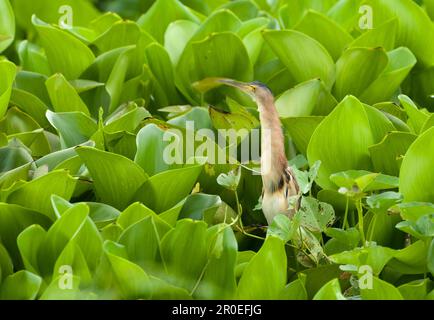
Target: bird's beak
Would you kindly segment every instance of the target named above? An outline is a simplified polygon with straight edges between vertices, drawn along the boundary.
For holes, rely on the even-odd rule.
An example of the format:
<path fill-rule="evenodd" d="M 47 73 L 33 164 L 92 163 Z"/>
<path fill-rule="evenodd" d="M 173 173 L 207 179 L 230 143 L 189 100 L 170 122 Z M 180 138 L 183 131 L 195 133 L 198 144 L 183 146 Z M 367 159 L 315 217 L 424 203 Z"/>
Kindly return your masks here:
<path fill-rule="evenodd" d="M 253 95 L 254 93 L 253 87 L 250 84 L 246 83 L 240 82 L 230 79 L 229 79 L 222 78 L 217 81 L 219 82 L 226 85 L 234 87 L 250 95 Z"/>

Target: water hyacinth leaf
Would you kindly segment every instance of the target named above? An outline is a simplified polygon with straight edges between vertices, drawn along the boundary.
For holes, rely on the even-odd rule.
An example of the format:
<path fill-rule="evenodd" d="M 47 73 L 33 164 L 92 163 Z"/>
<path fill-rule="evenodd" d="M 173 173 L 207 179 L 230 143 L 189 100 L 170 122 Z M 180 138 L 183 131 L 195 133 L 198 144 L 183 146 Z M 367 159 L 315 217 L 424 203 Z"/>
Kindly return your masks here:
<path fill-rule="evenodd" d="M 161 253 L 167 272 L 167 280 L 174 285 L 178 286 L 185 289 L 190 293 L 195 287 L 195 285 L 199 279 L 207 261 L 207 254 L 208 246 L 206 238 L 207 235 L 206 224 L 201 221 L 196 222 L 188 219 L 178 221 L 176 227 L 167 233 L 161 242 Z M 190 237 L 184 237 L 187 233 Z"/>
<path fill-rule="evenodd" d="M 344 50 L 353 40 L 352 36 L 347 31 L 334 21 L 329 18 L 325 15 L 310 9 L 293 29 L 303 33 L 315 39 L 324 46 L 324 47 L 330 54 L 335 61 L 339 58 Z"/>
<path fill-rule="evenodd" d="M 176 66 L 178 63 L 183 51 L 185 47 L 189 41 L 193 36 L 199 27 L 197 23 L 187 20 L 178 20 L 171 23 L 168 27 L 165 33 L 164 38 L 164 46 L 171 59 L 173 65 Z"/>
<path fill-rule="evenodd" d="M 7 277 L 4 281 L 0 288 L 0 300 L 32 300 L 36 299 L 39 290 L 42 283 L 42 279 L 38 276 L 30 272 L 22 270 L 14 274 Z"/>
<path fill-rule="evenodd" d="M 196 193 L 191 195 L 187 198 L 185 204 L 183 206 L 179 216 L 181 218 L 189 218 L 195 220 L 205 220 L 205 214 L 208 213 L 214 209 L 218 210 L 222 204 L 222 201 L 220 197 L 221 196 L 204 194 L 200 193 Z"/>
<path fill-rule="evenodd" d="M 8 203 L 20 205 L 39 212 L 54 220 L 56 219 L 51 203 L 51 195 L 55 194 L 65 199 L 69 200 L 72 196 L 77 180 L 71 176 L 66 171 L 60 170 L 51 172 L 32 181 L 23 184 L 14 189 L 7 197 L 7 201 Z"/>
<path fill-rule="evenodd" d="M 79 40 L 65 31 L 54 27 L 45 23 L 37 18 L 37 17 L 33 15 L 32 22 L 40 36 L 42 46 L 44 47 L 52 73 L 62 73 L 66 79 L 76 79 L 91 65 L 95 58 L 91 50 Z"/>
<path fill-rule="evenodd" d="M 322 188 L 335 190 L 336 186 L 329 179 L 331 174 L 352 168 L 371 170 L 372 166 L 369 154 L 368 147 L 374 144 L 374 138 L 370 126 L 369 120 L 364 107 L 355 97 L 349 96 L 344 99 L 318 126 L 314 132 L 309 143 L 307 155 L 310 165 L 313 165 L 317 160 L 321 160 L 321 166 L 316 181 Z M 336 153 L 340 155 L 338 158 L 335 157 Z"/>
<path fill-rule="evenodd" d="M 338 279 L 334 279 L 324 285 L 315 295 L 312 300 L 346 300 L 342 293 L 339 281 Z"/>
<path fill-rule="evenodd" d="M 398 289 L 405 300 L 425 300 L 426 297 L 428 293 L 428 291 L 430 287 L 430 281 L 429 279 L 425 279 L 423 280 L 418 280 L 407 283 L 398 287 Z"/>
<path fill-rule="evenodd" d="M 376 277 L 373 277 L 372 288 L 361 288 L 361 295 L 364 300 L 404 300 L 399 290 L 391 284 L 387 282 Z"/>
<path fill-rule="evenodd" d="M 422 274 L 428 272 L 427 267 L 427 260 L 429 244 L 424 241 L 419 240 L 407 247 L 399 250 L 394 254 L 394 258 L 388 263 L 388 267 L 394 270 L 403 274 Z"/>
<path fill-rule="evenodd" d="M 264 38 L 277 56 L 287 68 L 297 83 L 317 78 L 323 81 L 327 88 L 331 88 L 335 80 L 335 68 L 333 60 L 327 51 L 322 45 L 312 38 L 302 33 L 295 31 L 286 30 L 284 31 L 268 31 L 264 32 Z"/>
<path fill-rule="evenodd" d="M 135 199 L 142 202 L 157 213 L 162 213 L 165 211 L 170 209 L 185 198 L 192 190 L 199 176 L 203 169 L 203 165 L 192 165 L 182 168 L 165 171 L 155 175 L 148 179 L 138 190 L 135 195 Z"/>
<path fill-rule="evenodd" d="M 282 291 L 280 298 L 280 299 L 285 300 L 307 300 L 307 294 L 306 289 L 304 283 L 304 281 L 300 279 L 296 279 L 298 280 L 293 281 L 286 286 Z"/>
<path fill-rule="evenodd" d="M 62 74 L 55 74 L 46 81 L 46 85 L 48 93 L 50 97 L 54 111 L 58 113 L 65 112 L 81 112 L 85 114 L 85 115 L 89 115 L 89 111 L 85 103 L 81 99 L 77 92 L 74 88 L 65 78 Z"/>
<path fill-rule="evenodd" d="M 283 125 L 285 129 L 288 133 L 293 141 L 298 151 L 307 156 L 307 151 L 310 140 L 315 130 L 318 126 L 325 118 L 321 116 L 310 116 L 308 117 L 297 117 L 291 118 L 281 119 Z"/>
<path fill-rule="evenodd" d="M 170 57 L 167 52 L 163 46 L 157 43 L 154 43 L 145 48 L 145 53 L 149 67 L 151 71 L 158 83 L 163 89 L 166 97 L 166 101 L 164 104 L 160 103 L 161 106 L 168 105 L 172 105 L 178 102 L 180 98 L 179 97 L 178 92 L 175 85 L 175 79 L 173 67 L 171 62 Z"/>
<path fill-rule="evenodd" d="M 233 230 L 223 225 L 218 225 L 208 229 L 208 237 L 211 238 L 210 243 L 209 261 L 206 267 L 204 275 L 195 295 L 196 298 L 205 299 L 211 299 L 222 298 L 229 299 L 234 297 L 236 290 L 235 267 L 237 260 L 237 255 L 238 245 Z"/>
<path fill-rule="evenodd" d="M 85 114 L 81 112 L 69 112 L 55 113 L 49 110 L 46 113 L 47 118 L 53 127 L 58 130 L 63 148 L 69 148 L 77 146 L 86 142 L 93 136 L 98 129 L 97 123 L 91 118 Z"/>
<path fill-rule="evenodd" d="M 114 133 L 118 132 L 123 131 L 134 133 L 139 125 L 145 118 L 150 117 L 150 113 L 146 109 L 142 107 L 138 107 L 136 103 L 128 103 L 121 106 L 110 115 L 105 121 L 104 131 L 108 133 Z"/>
<path fill-rule="evenodd" d="M 177 86 L 181 92 L 193 102 L 200 100 L 196 93 L 191 89 L 191 84 L 197 81 L 210 77 L 221 77 L 235 79 L 242 81 L 252 81 L 253 73 L 251 62 L 248 58 L 248 54 L 240 38 L 232 33 L 227 32 L 213 34 L 201 41 L 191 42 L 184 51 L 181 57 L 176 70 L 177 75 Z"/>
<path fill-rule="evenodd" d="M 429 17 L 416 2 L 408 0 L 398 2 L 391 0 L 368 0 L 365 4 L 370 6 L 373 12 L 377 12 L 378 14 L 373 15 L 373 22 L 374 26 L 378 26 L 390 19 L 396 17 L 398 20 L 398 27 L 396 37 L 396 46 L 404 46 L 410 49 L 415 55 L 422 66 L 431 66 L 434 62 L 433 56 L 434 50 L 434 45 L 430 43 L 426 43 L 423 38 L 416 36 L 423 33 L 426 37 L 430 37 L 434 35 L 434 28 Z"/>
<path fill-rule="evenodd" d="M 50 219 L 40 213 L 17 205 L 12 204 L 0 203 L 0 234 L 3 244 L 7 249 L 16 266 L 21 264 L 20 254 L 17 245 L 17 236 L 28 227 L 32 225 L 38 225 L 47 228 L 51 223 Z"/>
<path fill-rule="evenodd" d="M 110 266 L 115 282 L 120 289 L 122 299 L 145 299 L 151 297 L 151 285 L 149 276 L 137 265 L 129 261 L 126 257 L 124 248 L 115 242 L 107 241 L 104 244 L 104 252 L 109 262 Z"/>
<path fill-rule="evenodd" d="M 328 115 L 337 104 L 337 102 L 325 88 L 322 82 L 318 79 L 314 79 L 300 84 L 293 88 L 284 92 L 276 101 L 275 105 L 281 118 L 310 116 L 313 115 L 321 116 L 320 115 Z"/>
<path fill-rule="evenodd" d="M 14 267 L 13 263 L 5 247 L 1 244 L 0 245 L 0 285 L 2 281 L 2 280 L 13 273 Z"/>
<path fill-rule="evenodd" d="M 239 281 L 237 292 L 238 298 L 243 299 L 261 298 L 266 300 L 273 299 L 278 299 L 281 292 L 286 284 L 286 271 L 287 261 L 283 241 L 280 239 L 273 236 L 268 236 L 258 253 L 252 258 L 246 267 Z M 271 271 L 264 274 L 263 270 L 267 270 Z"/>
<path fill-rule="evenodd" d="M 405 202 L 414 201 L 419 201 L 434 202 L 434 191 L 432 187 L 434 180 L 434 173 L 432 169 L 432 165 L 434 161 L 434 128 L 431 128 L 418 137 L 414 143 L 410 146 L 402 163 L 400 174 L 400 191 L 404 196 Z"/>
<path fill-rule="evenodd" d="M 235 33 L 241 28 L 242 24 L 240 20 L 232 11 L 225 9 L 221 9 L 216 11 L 207 18 L 202 24 L 191 39 L 191 41 L 200 41 L 204 39 L 213 33 L 229 32 L 230 31 Z"/>
<path fill-rule="evenodd" d="M 386 53 L 383 48 L 350 48 L 344 52 L 336 64 L 336 82 L 334 88 L 334 92 L 337 99 L 340 100 L 349 94 L 357 96 L 361 96 L 366 89 L 376 80 L 386 67 L 388 62 L 388 58 Z"/>
<path fill-rule="evenodd" d="M 0 18 L 0 53 L 4 51 L 14 40 L 15 36 L 15 18 L 13 10 L 9 0 L 0 0 L 0 13 L 1 11 Z"/>
<path fill-rule="evenodd" d="M 16 66 L 12 63 L 6 60 L 2 60 L 0 63 L 0 72 L 4 77 L 0 83 L 0 118 L 2 118 L 6 112 L 11 95 L 12 89 L 12 85 L 14 81 L 16 73 Z"/>
<path fill-rule="evenodd" d="M 156 273 L 161 267 L 159 264 L 160 259 L 160 246 L 162 237 L 172 228 L 170 226 L 155 214 L 150 214 L 149 216 L 128 227 L 120 236 L 118 242 L 124 246 L 130 260 L 140 266 L 146 271 L 152 274 Z M 141 245 L 146 242 L 146 246 L 144 249 Z"/>
<path fill-rule="evenodd" d="M 83 204 L 79 204 L 67 210 L 49 229 L 37 254 L 37 259 L 41 274 L 44 276 L 48 276 L 52 274 L 55 263 L 57 259 L 68 243 L 68 242 L 74 238 L 86 222 L 89 210 L 87 206 Z"/>
<path fill-rule="evenodd" d="M 101 201 L 118 209 L 122 210 L 128 206 L 134 195 L 139 188 L 148 178 L 146 174 L 141 167 L 125 157 L 115 154 L 102 151 L 87 147 L 78 147 L 76 151 L 87 167 L 92 177 L 96 193 L 98 197 Z"/>
<path fill-rule="evenodd" d="M 145 14 L 141 16 L 137 23 L 143 30 L 147 30 L 159 43 L 163 43 L 164 39 L 164 34 L 170 23 L 176 20 L 186 20 L 198 23 L 201 21 L 192 13 L 190 9 L 177 0 L 158 0 L 153 5 Z M 154 27 L 158 25 L 158 28 Z"/>
<path fill-rule="evenodd" d="M 388 51 L 395 49 L 396 34 L 398 25 L 398 20 L 395 18 L 393 18 L 381 25 L 377 26 L 372 29 L 368 30 L 361 35 L 357 38 L 351 43 L 350 47 L 367 47 L 372 48 L 381 47 Z"/>
<path fill-rule="evenodd" d="M 428 118 L 428 115 L 423 112 L 419 110 L 415 103 L 407 96 L 405 95 L 401 95 L 398 97 L 401 104 L 405 110 L 408 116 L 408 123 L 412 128 L 416 134 L 419 134 Z"/>
<path fill-rule="evenodd" d="M 361 100 L 366 102 L 372 104 L 390 99 L 395 92 L 396 92 L 401 84 L 408 75 L 417 62 L 416 58 L 411 51 L 406 48 L 401 47 L 387 53 L 389 60 L 388 64 L 381 75 L 365 90 L 361 96 Z"/>
<path fill-rule="evenodd" d="M 111 27 L 92 42 L 98 49 L 100 53 L 104 53 L 117 48 L 136 44 L 142 32 L 139 27 L 135 22 L 129 21 L 116 21 Z"/>
<path fill-rule="evenodd" d="M 416 140 L 417 136 L 411 133 L 401 132 L 389 132 L 380 143 L 370 146 L 369 150 L 375 171 L 384 173 L 389 175 L 398 176 L 403 158 L 411 144 Z"/>
<path fill-rule="evenodd" d="M 17 239 L 17 243 L 19 250 L 25 269 L 36 274 L 40 274 L 40 270 L 38 261 L 38 257 L 39 251 L 45 240 L 47 232 L 39 225 L 33 224 L 20 233 Z"/>

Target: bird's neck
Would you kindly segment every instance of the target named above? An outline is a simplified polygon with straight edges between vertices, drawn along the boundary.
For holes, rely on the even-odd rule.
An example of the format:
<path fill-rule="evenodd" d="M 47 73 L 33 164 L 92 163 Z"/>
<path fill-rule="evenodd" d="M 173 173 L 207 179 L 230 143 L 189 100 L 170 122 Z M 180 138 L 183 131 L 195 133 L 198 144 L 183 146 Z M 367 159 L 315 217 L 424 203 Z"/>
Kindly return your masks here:
<path fill-rule="evenodd" d="M 272 192 L 278 189 L 281 185 L 282 176 L 287 166 L 287 159 L 285 153 L 284 138 L 278 113 L 272 100 L 262 103 L 258 103 L 259 107 L 262 133 L 261 140 L 261 147 L 262 151 L 261 158 L 261 170 L 264 189 Z"/>

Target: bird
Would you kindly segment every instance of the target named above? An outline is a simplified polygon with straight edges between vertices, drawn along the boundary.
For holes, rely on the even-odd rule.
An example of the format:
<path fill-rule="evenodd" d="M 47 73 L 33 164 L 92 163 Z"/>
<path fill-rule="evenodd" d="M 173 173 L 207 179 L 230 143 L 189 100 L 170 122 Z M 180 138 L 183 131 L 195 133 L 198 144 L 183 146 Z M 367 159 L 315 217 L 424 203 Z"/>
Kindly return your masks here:
<path fill-rule="evenodd" d="M 262 195 L 262 210 L 269 226 L 271 225 L 275 217 L 280 213 L 292 218 L 300 206 L 300 197 L 298 198 L 300 190 L 296 177 L 288 162 L 285 151 L 284 137 L 280 120 L 279 115 L 275 106 L 275 99 L 270 89 L 264 84 L 257 81 L 245 83 L 229 79 L 222 78 L 217 81 L 223 84 L 234 87 L 248 94 L 256 103 L 259 111 L 261 128 L 261 174 L 263 186 Z M 293 196 L 296 200 L 294 204 L 290 207 L 290 200 Z"/>

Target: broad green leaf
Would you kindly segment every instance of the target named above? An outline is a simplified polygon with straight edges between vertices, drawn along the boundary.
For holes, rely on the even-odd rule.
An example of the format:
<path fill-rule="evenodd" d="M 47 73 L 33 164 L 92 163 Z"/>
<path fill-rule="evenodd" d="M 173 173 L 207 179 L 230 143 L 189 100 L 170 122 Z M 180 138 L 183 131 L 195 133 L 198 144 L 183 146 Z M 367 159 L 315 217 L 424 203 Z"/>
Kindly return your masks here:
<path fill-rule="evenodd" d="M 194 165 L 178 169 L 165 171 L 155 175 L 148 179 L 138 190 L 135 195 L 135 199 L 140 201 L 147 206 L 152 209 L 157 213 L 161 213 L 171 208 L 184 199 L 192 190 L 203 168 L 203 165 Z"/>
<path fill-rule="evenodd" d="M 149 112 L 145 109 L 136 105 L 138 104 L 132 103 L 128 103 L 121 106 L 110 115 L 105 121 L 104 131 L 108 133 L 115 133 L 121 131 L 125 131 L 129 132 L 134 133 L 140 124 L 145 118 L 150 116 Z"/>
<path fill-rule="evenodd" d="M 240 280 L 239 279 L 237 294 L 239 299 L 278 299 L 281 292 L 286 284 L 286 274 L 287 260 L 283 241 L 273 236 L 268 236 L 263 245 L 256 255 L 252 258 L 246 267 Z M 265 274 L 264 270 L 269 270 Z"/>
<path fill-rule="evenodd" d="M 352 36 L 347 31 L 334 21 L 327 17 L 327 16 L 313 10 L 309 10 L 294 28 L 294 29 L 303 33 L 313 38 L 323 45 L 325 49 L 329 52 L 332 58 L 336 61 L 341 55 L 344 50 L 353 40 Z"/>
<path fill-rule="evenodd" d="M 373 20 L 374 26 L 379 26 L 389 19 L 396 17 L 398 20 L 398 27 L 396 37 L 396 46 L 404 46 L 410 49 L 415 55 L 422 66 L 430 66 L 434 64 L 433 54 L 434 52 L 434 44 L 425 42 L 424 37 L 417 36 L 421 34 L 428 38 L 434 36 L 434 28 L 429 17 L 416 2 L 409 0 L 405 0 L 397 2 L 392 0 L 368 0 L 364 2 L 371 7 L 373 12 L 378 13 L 373 15 Z"/>
<path fill-rule="evenodd" d="M 211 212 L 218 209 L 222 204 L 221 198 L 216 195 L 211 195 L 199 193 L 196 193 L 191 195 L 187 198 L 185 203 L 183 206 L 179 216 L 180 219 L 185 218 L 189 218 L 195 220 L 205 220 L 205 216 Z"/>
<path fill-rule="evenodd" d="M 335 95 L 338 100 L 342 100 L 347 95 L 361 96 L 366 89 L 374 82 L 387 66 L 388 60 L 386 52 L 381 48 L 350 48 L 344 52 L 336 64 L 336 82 L 334 88 Z"/>
<path fill-rule="evenodd" d="M 2 80 L 0 83 L 0 118 L 2 118 L 6 112 L 8 107 L 9 100 L 11 96 L 12 89 L 12 85 L 14 81 L 16 73 L 16 66 L 12 63 L 6 60 L 2 60 L 4 61 L 0 61 L 0 74 L 2 74 Z"/>
<path fill-rule="evenodd" d="M 69 241 L 76 237 L 76 236 L 85 223 L 88 216 L 89 209 L 86 205 L 81 204 L 70 208 L 52 225 L 48 231 L 44 240 L 39 249 L 37 261 L 41 272 L 44 276 L 48 276 L 52 274 L 55 263 L 57 259 Z"/>
<path fill-rule="evenodd" d="M 373 278 L 372 288 L 366 288 L 368 289 L 361 288 L 361 295 L 363 300 L 404 300 L 399 290 L 391 284 L 387 282 L 376 277 Z"/>
<path fill-rule="evenodd" d="M 55 194 L 65 199 L 69 200 L 72 196 L 77 180 L 71 176 L 66 171 L 60 170 L 51 172 L 35 180 L 23 184 L 14 189 L 7 197 L 7 201 L 8 203 L 20 205 L 39 212 L 54 220 L 56 219 L 51 203 L 51 195 Z"/>
<path fill-rule="evenodd" d="M 0 53 L 4 51 L 14 40 L 15 36 L 15 18 L 13 10 L 9 0 L 0 0 L 0 13 L 1 11 L 0 18 Z"/>
<path fill-rule="evenodd" d="M 23 232 L 21 232 L 17 238 L 17 243 L 25 269 L 36 274 L 40 274 L 40 270 L 38 261 L 38 257 L 41 246 L 43 245 L 47 234 L 45 230 L 41 226 L 34 224 L 25 229 Z"/>
<path fill-rule="evenodd" d="M 124 255 L 124 248 L 120 245 L 109 241 L 104 242 L 104 251 L 109 263 L 116 283 L 120 290 L 121 296 L 124 299 L 145 299 L 151 297 L 151 284 L 149 276 L 137 265 L 127 260 L 127 259 Z"/>
<path fill-rule="evenodd" d="M 425 280 L 416 280 L 405 284 L 398 287 L 398 289 L 405 300 L 425 300 L 426 297 L 428 293 L 428 289 L 430 288 L 430 282 L 432 282 L 428 279 L 423 279 Z"/>
<path fill-rule="evenodd" d="M 314 79 L 300 84 L 293 88 L 285 92 L 276 100 L 275 105 L 280 117 L 282 118 L 295 117 L 304 117 L 313 115 L 317 116 L 328 115 L 337 104 L 337 102 L 325 88 L 322 82 L 318 79 Z"/>
<path fill-rule="evenodd" d="M 310 116 L 308 117 L 294 117 L 283 119 L 281 120 L 283 125 L 285 129 L 289 134 L 295 145 L 298 151 L 305 155 L 307 154 L 307 151 L 310 140 L 315 130 L 318 126 L 325 118 L 321 116 Z"/>
<path fill-rule="evenodd" d="M 402 82 L 406 79 L 412 69 L 416 64 L 417 60 L 411 51 L 406 48 L 401 47 L 387 53 L 389 60 L 388 64 L 384 70 L 374 82 L 365 90 L 361 96 L 361 100 L 362 100 L 370 104 L 389 100 L 397 91 Z"/>
<path fill-rule="evenodd" d="M 176 81 L 178 89 L 192 102 L 199 102 L 200 100 L 196 92 L 192 91 L 191 84 L 197 81 L 210 77 L 221 77 L 235 79 L 242 81 L 251 81 L 253 76 L 252 66 L 242 40 L 237 36 L 229 32 L 212 34 L 204 40 L 192 42 L 186 47 L 179 61 L 176 71 L 177 77 Z"/>
<path fill-rule="evenodd" d="M 81 112 L 88 116 L 89 116 L 89 111 L 87 107 L 81 99 L 77 92 L 74 88 L 65 78 L 62 74 L 55 74 L 46 81 L 47 90 L 49 95 L 55 112 L 59 113 L 64 112 Z"/>
<path fill-rule="evenodd" d="M 80 147 L 75 150 L 82 159 L 92 176 L 95 190 L 98 197 L 103 202 L 121 210 L 127 207 L 136 192 L 148 178 L 146 174 L 141 167 L 126 158 L 116 154 L 101 151 L 87 147 Z"/>
<path fill-rule="evenodd" d="M 12 261 L 5 247 L 0 243 L 0 285 L 2 281 L 2 280 L 13 273 L 14 266 Z"/>
<path fill-rule="evenodd" d="M 218 225 L 208 229 L 208 236 L 210 239 L 210 246 L 207 265 L 201 282 L 195 293 L 195 297 L 201 299 L 229 299 L 234 297 L 236 291 L 235 268 L 238 245 L 233 230 L 226 225 Z"/>
<path fill-rule="evenodd" d="M 187 20 L 198 23 L 199 19 L 192 13 L 190 9 L 177 0 L 157 0 L 149 10 L 145 14 L 141 16 L 137 23 L 144 30 L 148 31 L 158 42 L 163 43 L 164 34 L 170 23 L 176 20 Z"/>
<path fill-rule="evenodd" d="M 92 44 L 96 46 L 101 54 L 117 48 L 136 44 L 141 35 L 141 31 L 139 27 L 135 22 L 129 21 L 117 21 L 106 31 L 94 40 Z"/>
<path fill-rule="evenodd" d="M 163 268 L 160 262 L 160 248 L 161 240 L 166 233 L 172 228 L 154 213 L 149 216 L 128 227 L 120 236 L 118 242 L 124 246 L 130 260 L 140 266 L 146 271 L 151 274 L 154 274 Z M 142 244 L 146 244 L 145 248 Z"/>
<path fill-rule="evenodd" d="M 372 166 L 369 154 L 368 147 L 374 144 L 374 138 L 372 133 L 368 116 L 364 107 L 356 98 L 349 96 L 342 101 L 317 127 L 312 136 L 308 146 L 307 155 L 310 164 L 313 165 L 317 160 L 321 160 L 321 165 L 316 182 L 322 187 L 328 189 L 335 189 L 334 184 L 330 182 L 329 178 L 331 174 L 345 170 L 352 169 L 361 169 L 370 170 Z M 339 157 L 335 157 L 338 153 Z"/>
<path fill-rule="evenodd" d="M 46 55 L 43 49 L 39 45 L 32 43 L 27 40 L 22 40 L 19 44 L 17 49 L 20 60 L 20 64 L 23 68 L 25 70 L 49 76 L 51 72 Z"/>
<path fill-rule="evenodd" d="M 395 47 L 396 35 L 398 24 L 397 18 L 393 18 L 381 25 L 377 26 L 372 29 L 368 30 L 361 35 L 357 38 L 351 43 L 350 47 L 366 47 L 370 48 L 383 47 L 387 51 L 393 50 Z"/>
<path fill-rule="evenodd" d="M 32 22 L 40 37 L 41 43 L 45 50 L 52 73 L 62 73 L 66 79 L 77 79 L 91 64 L 95 58 L 91 50 L 76 38 L 65 31 L 49 25 L 40 20 L 36 16 L 32 16 Z"/>
<path fill-rule="evenodd" d="M 125 209 L 120 215 L 117 220 L 117 224 L 123 228 L 124 229 L 126 229 L 138 222 L 151 215 L 154 213 L 153 211 L 142 204 L 138 202 L 135 202 Z"/>
<path fill-rule="evenodd" d="M 13 260 L 15 266 L 19 266 L 21 263 L 20 254 L 17 245 L 17 238 L 20 233 L 28 227 L 32 225 L 39 225 L 47 228 L 52 222 L 45 216 L 37 212 L 17 205 L 4 203 L 0 203 L 0 235 L 3 244 L 7 249 Z"/>
<path fill-rule="evenodd" d="M 422 133 L 421 132 L 423 127 L 429 116 L 420 110 L 419 110 L 415 103 L 407 96 L 405 95 L 401 95 L 398 97 L 401 104 L 405 110 L 408 116 L 408 123 L 412 128 L 416 134 Z"/>
<path fill-rule="evenodd" d="M 422 274 L 428 272 L 427 267 L 427 259 L 429 243 L 425 243 L 427 242 L 420 240 L 415 242 L 409 246 L 402 249 L 396 251 L 392 260 L 388 262 L 388 267 L 402 274 Z"/>
<path fill-rule="evenodd" d="M 342 293 L 340 285 L 338 279 L 334 279 L 324 285 L 316 294 L 313 298 L 313 300 L 346 300 Z"/>
<path fill-rule="evenodd" d="M 281 294 L 280 299 L 285 300 L 307 300 L 307 294 L 304 283 L 301 279 L 296 279 L 298 280 L 293 281 L 286 286 L 282 291 Z"/>
<path fill-rule="evenodd" d="M 28 271 L 22 270 L 6 278 L 4 282 L 0 288 L 0 300 L 32 300 L 36 299 L 39 290 L 42 283 L 42 279 L 38 276 Z"/>
<path fill-rule="evenodd" d="M 434 172 L 432 169 L 432 165 L 434 161 L 434 128 L 431 128 L 417 138 L 415 142 L 411 145 L 406 154 L 402 163 L 400 174 L 400 191 L 404 196 L 405 202 L 414 201 L 421 201 L 434 202 L 434 191 L 432 187 L 434 179 Z"/>
<path fill-rule="evenodd" d="M 286 30 L 284 31 L 268 31 L 264 33 L 264 38 L 278 57 L 288 69 L 291 74 L 296 81 L 298 83 L 317 78 L 323 81 L 327 88 L 331 88 L 335 80 L 335 68 L 333 60 L 325 48 L 318 42 L 312 38 L 302 33 L 295 31 Z"/>
<path fill-rule="evenodd" d="M 404 132 L 389 132 L 380 143 L 370 146 L 369 150 L 375 171 L 391 175 L 398 176 L 400 171 L 402 160 L 408 149 L 415 140 L 416 140 L 417 136 L 413 134 Z"/>
<path fill-rule="evenodd" d="M 168 232 L 161 241 L 161 253 L 163 261 L 167 271 L 167 280 L 174 285 L 184 288 L 190 292 L 194 289 L 200 278 L 207 261 L 207 253 L 208 245 L 206 239 L 207 232 L 205 222 L 197 222 L 187 219 L 179 221 L 174 229 Z M 184 236 L 188 233 L 188 237 Z"/>
<path fill-rule="evenodd" d="M 171 59 L 173 65 L 176 66 L 187 44 L 199 27 L 197 23 L 187 20 L 178 20 L 171 23 L 168 27 L 165 33 L 164 38 L 164 45 Z"/>

